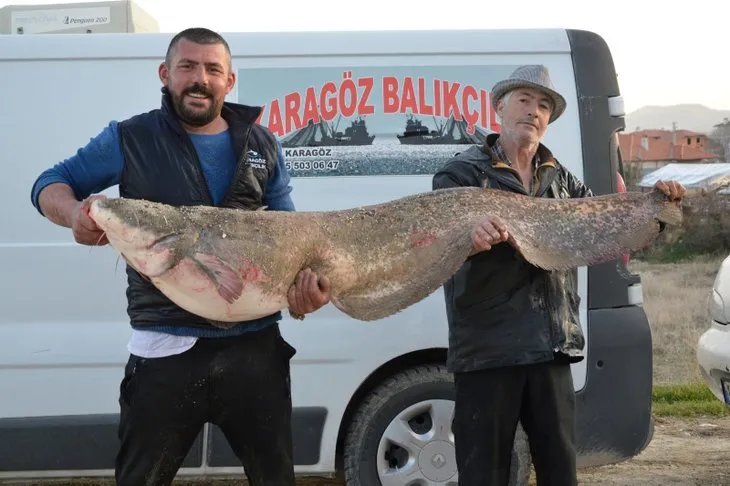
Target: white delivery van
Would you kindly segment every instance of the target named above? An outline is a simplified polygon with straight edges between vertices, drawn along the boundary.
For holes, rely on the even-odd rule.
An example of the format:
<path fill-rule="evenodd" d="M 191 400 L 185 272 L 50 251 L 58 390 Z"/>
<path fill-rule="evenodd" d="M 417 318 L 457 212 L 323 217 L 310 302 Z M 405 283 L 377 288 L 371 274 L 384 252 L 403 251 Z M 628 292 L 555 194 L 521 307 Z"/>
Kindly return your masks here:
<path fill-rule="evenodd" d="M 127 320 L 124 270 L 112 248 L 91 248 L 74 244 L 70 231 L 42 219 L 30 203 L 31 183 L 45 169 L 75 152 L 112 119 L 119 120 L 160 106 L 158 68 L 172 34 L 0 36 L 0 113 L 4 174 L 0 181 L 0 269 L 0 478 L 40 478 L 112 475 L 117 442 L 118 393 L 130 330 Z M 487 30 L 479 31 L 438 31 L 226 34 L 239 80 L 230 100 L 265 106 L 260 121 L 281 137 L 294 187 L 293 198 L 298 210 L 338 209 L 375 203 L 431 189 L 431 176 L 449 157 L 500 128 L 489 102 L 491 85 L 523 63 L 547 64 L 554 82 L 569 102 L 565 114 L 550 127 L 545 141 L 559 159 L 598 194 L 616 192 L 620 160 L 616 133 L 624 128 L 623 107 L 610 50 L 598 34 L 572 30 Z M 298 473 L 321 475 L 347 474 L 350 484 L 444 484 L 457 484 L 451 432 L 453 388 L 445 367 L 448 331 L 441 291 L 400 313 L 377 322 L 358 323 L 329 305 L 300 322 L 284 318 L 281 332 L 298 349 L 292 363 L 294 456 Z M 641 302 L 640 280 L 620 260 L 580 270 L 581 318 L 587 337 L 587 358 L 574 366 L 580 466 L 622 461 L 638 454 L 651 438 L 652 355 L 650 329 Z M 218 428 L 209 425 L 200 436 L 183 465 L 180 476 L 241 475 L 241 469 Z M 515 475 L 528 469 L 529 461 L 522 437 L 515 447 Z"/>

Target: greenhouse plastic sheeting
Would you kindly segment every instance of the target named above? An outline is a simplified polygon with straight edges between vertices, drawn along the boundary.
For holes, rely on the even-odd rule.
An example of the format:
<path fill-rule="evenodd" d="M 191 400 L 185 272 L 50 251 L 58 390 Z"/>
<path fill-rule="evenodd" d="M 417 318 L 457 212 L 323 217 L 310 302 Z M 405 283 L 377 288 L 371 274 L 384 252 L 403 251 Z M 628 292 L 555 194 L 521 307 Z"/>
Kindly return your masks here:
<path fill-rule="evenodd" d="M 639 184 L 642 187 L 652 187 L 658 179 L 665 180 L 675 180 L 679 182 L 687 188 L 701 188 L 712 184 L 715 179 L 722 177 L 726 177 L 730 178 L 730 163 L 715 163 L 713 164 L 669 164 L 654 171 L 644 176 Z M 728 193 L 728 189 L 724 189 L 722 193 Z"/>

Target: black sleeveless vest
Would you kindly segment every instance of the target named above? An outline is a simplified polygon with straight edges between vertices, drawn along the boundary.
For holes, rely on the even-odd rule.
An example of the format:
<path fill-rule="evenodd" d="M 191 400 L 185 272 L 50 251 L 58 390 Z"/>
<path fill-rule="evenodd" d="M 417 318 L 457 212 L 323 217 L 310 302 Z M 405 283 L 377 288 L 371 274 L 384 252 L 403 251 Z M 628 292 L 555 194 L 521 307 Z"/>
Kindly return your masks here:
<path fill-rule="evenodd" d="M 213 205 L 200 162 L 192 142 L 177 118 L 169 92 L 164 87 L 161 108 L 132 117 L 119 123 L 120 139 L 124 162 L 119 187 L 120 197 L 143 199 L 173 205 Z M 220 206 L 253 211 L 263 206 L 266 185 L 277 165 L 277 144 L 273 134 L 255 122 L 261 112 L 260 108 L 225 102 L 221 115 L 229 124 L 237 160 L 236 172 Z M 133 329 L 177 329 L 181 326 L 199 328 L 195 335 L 217 334 L 215 327 L 205 319 L 189 313 L 172 302 L 127 264 L 127 310 Z M 246 325 L 276 323 L 281 317 L 281 313 L 277 313 Z M 256 162 L 253 166 L 248 157 L 256 157 Z"/>

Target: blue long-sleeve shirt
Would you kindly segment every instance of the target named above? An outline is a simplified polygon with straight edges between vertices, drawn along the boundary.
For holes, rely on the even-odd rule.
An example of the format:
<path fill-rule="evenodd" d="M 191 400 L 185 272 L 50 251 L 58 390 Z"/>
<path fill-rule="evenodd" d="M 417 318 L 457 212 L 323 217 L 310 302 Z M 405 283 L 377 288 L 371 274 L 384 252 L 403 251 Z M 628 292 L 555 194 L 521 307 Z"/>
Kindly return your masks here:
<path fill-rule="evenodd" d="M 81 200 L 91 195 L 102 191 L 119 183 L 123 165 L 123 157 L 116 121 L 112 121 L 85 146 L 79 149 L 77 153 L 41 173 L 33 185 L 31 192 L 31 202 L 42 215 L 38 202 L 40 191 L 50 184 L 59 182 L 67 184 L 72 188 L 77 199 Z M 215 205 L 220 203 L 235 173 L 236 159 L 230 133 L 228 129 L 220 134 L 210 135 L 190 134 L 200 160 L 205 178 Z M 286 169 L 281 145 L 277 140 L 278 150 L 277 165 L 273 175 L 268 181 L 264 203 L 270 210 L 295 210 L 291 195 L 290 177 Z"/>

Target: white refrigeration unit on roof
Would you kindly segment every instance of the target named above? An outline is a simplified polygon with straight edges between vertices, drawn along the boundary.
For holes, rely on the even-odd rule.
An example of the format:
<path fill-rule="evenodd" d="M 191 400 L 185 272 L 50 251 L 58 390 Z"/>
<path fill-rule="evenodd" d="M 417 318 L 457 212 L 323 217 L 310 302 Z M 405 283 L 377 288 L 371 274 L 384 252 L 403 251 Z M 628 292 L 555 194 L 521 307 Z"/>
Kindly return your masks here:
<path fill-rule="evenodd" d="M 158 21 L 133 1 L 129 0 L 119 0 L 115 1 L 50 4 L 20 5 L 10 5 L 0 8 L 0 34 L 23 35 L 37 34 L 82 33 L 120 33 L 159 32 Z"/>

